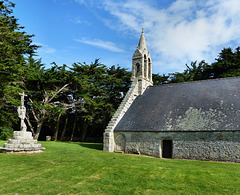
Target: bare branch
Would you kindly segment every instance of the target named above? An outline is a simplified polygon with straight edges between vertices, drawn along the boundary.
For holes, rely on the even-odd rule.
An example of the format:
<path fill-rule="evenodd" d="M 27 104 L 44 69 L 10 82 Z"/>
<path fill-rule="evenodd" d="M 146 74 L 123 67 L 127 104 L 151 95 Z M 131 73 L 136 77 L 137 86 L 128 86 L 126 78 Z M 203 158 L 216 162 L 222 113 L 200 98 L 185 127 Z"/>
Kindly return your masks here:
<path fill-rule="evenodd" d="M 30 97 L 29 100 L 32 104 L 30 104 L 31 109 L 34 117 L 37 122 L 39 121 L 39 120 L 36 114 L 32 105 L 33 105 L 33 102 Z"/>
<path fill-rule="evenodd" d="M 31 131 L 33 134 L 34 137 L 35 135 L 35 133 L 32 125 L 29 118 L 29 116 L 26 112 L 26 119 Z"/>
<path fill-rule="evenodd" d="M 48 101 L 49 102 L 51 102 L 56 96 L 58 94 L 70 84 L 65 84 L 62 88 L 57 91 Z"/>

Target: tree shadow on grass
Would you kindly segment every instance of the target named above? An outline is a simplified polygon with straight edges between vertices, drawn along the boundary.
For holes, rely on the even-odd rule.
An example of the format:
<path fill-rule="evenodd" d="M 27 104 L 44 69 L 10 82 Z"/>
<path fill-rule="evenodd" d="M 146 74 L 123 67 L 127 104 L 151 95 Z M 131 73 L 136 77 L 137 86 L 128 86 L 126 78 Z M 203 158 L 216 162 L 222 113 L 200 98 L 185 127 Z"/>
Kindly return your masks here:
<path fill-rule="evenodd" d="M 83 147 L 85 147 L 91 149 L 99 150 L 103 150 L 103 143 L 80 143 L 79 145 Z"/>

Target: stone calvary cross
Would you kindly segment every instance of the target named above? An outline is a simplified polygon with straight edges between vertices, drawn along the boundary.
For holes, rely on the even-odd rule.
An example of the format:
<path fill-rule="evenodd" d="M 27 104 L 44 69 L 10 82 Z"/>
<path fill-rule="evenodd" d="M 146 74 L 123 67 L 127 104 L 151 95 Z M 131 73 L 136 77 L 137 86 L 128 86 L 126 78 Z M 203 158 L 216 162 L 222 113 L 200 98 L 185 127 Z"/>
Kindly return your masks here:
<path fill-rule="evenodd" d="M 23 94 L 25 93 L 23 92 L 24 93 L 19 93 L 19 94 L 21 97 L 21 106 L 18 106 L 18 113 L 19 117 L 21 120 L 20 130 L 22 131 L 26 131 L 27 129 L 27 127 L 24 121 L 26 117 L 26 109 L 24 105 L 24 97 L 28 95 Z"/>
<path fill-rule="evenodd" d="M 27 132 L 27 127 L 24 121 L 26 117 L 26 108 L 24 105 L 24 97 L 26 96 L 23 91 L 23 93 L 18 94 L 21 96 L 21 106 L 17 106 L 19 107 L 17 109 L 18 113 L 20 120 L 21 118 L 20 131 L 14 131 L 13 134 L 13 138 L 8 140 L 8 143 L 6 143 L 2 146 L 4 147 L 0 147 L 0 152 L 4 153 L 19 154 L 26 154 L 39 153 L 44 152 L 45 148 L 40 145 L 42 144 L 38 144 L 37 141 L 38 140 L 33 139 L 32 132 L 28 131 Z"/>

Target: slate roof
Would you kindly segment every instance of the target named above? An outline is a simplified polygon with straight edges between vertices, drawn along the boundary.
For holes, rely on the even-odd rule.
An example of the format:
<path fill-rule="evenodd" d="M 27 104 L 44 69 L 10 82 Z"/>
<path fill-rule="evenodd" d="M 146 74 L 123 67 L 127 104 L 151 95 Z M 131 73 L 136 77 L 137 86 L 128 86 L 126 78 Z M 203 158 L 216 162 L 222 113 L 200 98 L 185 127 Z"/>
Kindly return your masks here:
<path fill-rule="evenodd" d="M 233 78 L 209 80 L 194 82 L 164 85 L 149 87 L 142 95 L 137 97 L 116 127 L 115 126 L 115 131 L 207 131 L 240 130 L 240 77 Z"/>

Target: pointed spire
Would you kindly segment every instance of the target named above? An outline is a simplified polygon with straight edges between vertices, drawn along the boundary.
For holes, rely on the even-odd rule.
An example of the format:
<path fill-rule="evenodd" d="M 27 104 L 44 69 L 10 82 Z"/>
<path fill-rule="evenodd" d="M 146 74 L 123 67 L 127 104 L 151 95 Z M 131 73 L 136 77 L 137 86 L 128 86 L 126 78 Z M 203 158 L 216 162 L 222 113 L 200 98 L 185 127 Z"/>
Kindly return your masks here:
<path fill-rule="evenodd" d="M 138 48 L 142 53 L 145 48 L 147 51 L 146 40 L 145 42 L 144 32 L 144 28 L 142 28 L 142 33 L 139 41 Z"/>

